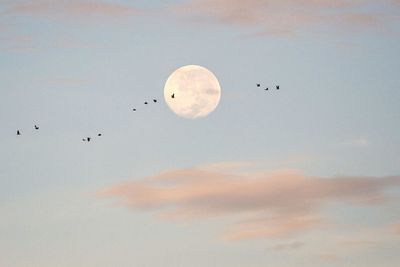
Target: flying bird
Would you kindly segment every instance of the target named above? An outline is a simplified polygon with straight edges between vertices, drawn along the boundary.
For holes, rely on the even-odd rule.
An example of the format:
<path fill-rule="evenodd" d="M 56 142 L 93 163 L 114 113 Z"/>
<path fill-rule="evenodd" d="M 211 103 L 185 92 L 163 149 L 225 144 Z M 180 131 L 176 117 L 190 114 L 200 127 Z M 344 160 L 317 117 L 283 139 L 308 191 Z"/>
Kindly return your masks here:
<path fill-rule="evenodd" d="M 39 127 L 36 125 L 34 125 L 34 128 L 37 130 L 39 130 Z"/>
<path fill-rule="evenodd" d="M 17 135 L 21 135 L 21 134 L 19 130 L 17 130 Z"/>
<path fill-rule="evenodd" d="M 87 137 L 87 142 L 90 142 L 91 138 L 92 137 Z"/>
<path fill-rule="evenodd" d="M 264 89 L 267 91 L 270 89 L 268 87 Z"/>
<path fill-rule="evenodd" d="M 173 93 L 171 96 L 171 98 L 175 98 L 175 94 Z"/>
<path fill-rule="evenodd" d="M 133 111 L 136 111 L 136 108 L 133 108 Z"/>
<path fill-rule="evenodd" d="M 278 86 L 277 84 L 276 89 L 279 90 L 280 88 L 279 84 Z"/>
<path fill-rule="evenodd" d="M 102 135 L 103 134 L 99 133 L 98 136 L 101 137 Z"/>
<path fill-rule="evenodd" d="M 262 84 L 257 84 L 257 87 L 260 87 L 261 85 Z"/>
<path fill-rule="evenodd" d="M 153 99 L 153 102 L 156 103 L 157 103 L 157 99 Z"/>
<path fill-rule="evenodd" d="M 149 102 L 144 102 L 145 105 L 149 104 L 147 103 Z"/>

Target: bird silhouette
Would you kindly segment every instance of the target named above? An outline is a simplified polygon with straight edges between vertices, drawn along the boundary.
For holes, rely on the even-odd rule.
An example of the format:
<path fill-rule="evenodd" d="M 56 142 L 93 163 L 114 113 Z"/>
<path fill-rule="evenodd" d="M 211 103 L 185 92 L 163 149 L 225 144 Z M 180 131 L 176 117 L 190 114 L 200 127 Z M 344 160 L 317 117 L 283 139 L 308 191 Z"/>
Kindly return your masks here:
<path fill-rule="evenodd" d="M 262 84 L 257 84 L 257 87 L 260 87 L 261 85 Z"/>
<path fill-rule="evenodd" d="M 34 128 L 37 130 L 39 130 L 39 127 L 36 125 L 34 125 Z"/>
<path fill-rule="evenodd" d="M 153 99 L 153 102 L 156 103 L 157 103 L 157 99 Z"/>
<path fill-rule="evenodd" d="M 82 141 L 86 142 L 86 140 L 87 139 L 83 138 Z"/>
<path fill-rule="evenodd" d="M 175 98 L 175 94 L 173 93 L 171 96 L 171 98 Z"/>
<path fill-rule="evenodd" d="M 279 84 L 278 86 L 277 84 L 276 89 L 279 90 L 280 88 Z"/>
<path fill-rule="evenodd" d="M 136 108 L 133 108 L 133 111 L 136 111 Z"/>
<path fill-rule="evenodd" d="M 144 102 L 145 105 L 149 104 L 147 103 L 149 102 Z"/>
<path fill-rule="evenodd" d="M 264 90 L 268 91 L 270 89 L 268 87 Z"/>
<path fill-rule="evenodd" d="M 91 138 L 92 137 L 87 137 L 87 142 L 90 142 Z"/>
<path fill-rule="evenodd" d="M 18 129 L 16 134 L 18 135 L 21 135 L 20 131 Z"/>
<path fill-rule="evenodd" d="M 103 134 L 99 133 L 98 136 L 101 137 L 102 135 Z"/>

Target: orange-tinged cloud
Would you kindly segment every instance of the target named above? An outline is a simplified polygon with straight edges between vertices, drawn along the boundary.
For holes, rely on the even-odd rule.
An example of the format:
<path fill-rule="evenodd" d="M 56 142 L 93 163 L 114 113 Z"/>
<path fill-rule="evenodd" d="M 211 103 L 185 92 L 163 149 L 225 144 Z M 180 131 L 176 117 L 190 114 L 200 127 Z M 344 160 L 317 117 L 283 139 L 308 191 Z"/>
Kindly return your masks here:
<path fill-rule="evenodd" d="M 116 197 L 125 205 L 133 209 L 154 211 L 160 217 L 167 219 L 203 219 L 213 217 L 224 217 L 232 219 L 237 222 L 227 228 L 222 237 L 228 240 L 239 240 L 253 238 L 275 238 L 288 236 L 306 231 L 319 226 L 327 220 L 320 211 L 326 204 L 345 203 L 356 205 L 368 205 L 381 203 L 387 199 L 386 189 L 400 185 L 400 177 L 339 177 L 331 178 L 307 176 L 297 172 L 289 171 L 264 172 L 260 171 L 249 173 L 231 173 L 225 169 L 221 171 L 194 168 L 170 171 L 136 181 L 128 182 L 105 189 L 98 193 L 103 196 Z"/>

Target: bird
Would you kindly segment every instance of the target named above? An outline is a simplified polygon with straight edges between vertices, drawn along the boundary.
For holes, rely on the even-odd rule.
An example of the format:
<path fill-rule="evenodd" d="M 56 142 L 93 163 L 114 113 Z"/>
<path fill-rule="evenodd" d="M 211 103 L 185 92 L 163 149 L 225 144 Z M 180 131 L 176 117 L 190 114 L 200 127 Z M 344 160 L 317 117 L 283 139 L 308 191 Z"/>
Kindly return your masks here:
<path fill-rule="evenodd" d="M 20 131 L 18 129 L 16 134 L 18 135 L 21 135 Z"/>
<path fill-rule="evenodd" d="M 175 98 L 175 94 L 173 93 L 171 96 L 171 98 Z"/>
<path fill-rule="evenodd" d="M 258 87 L 260 87 L 262 85 L 258 83 L 257 86 Z"/>
<path fill-rule="evenodd" d="M 101 137 L 102 135 L 103 134 L 99 133 L 98 136 Z"/>
<path fill-rule="evenodd" d="M 92 137 L 87 137 L 87 142 L 90 142 L 91 138 Z"/>
<path fill-rule="evenodd" d="M 145 105 L 149 104 L 147 103 L 149 102 L 144 102 Z"/>
<path fill-rule="evenodd" d="M 39 130 L 39 127 L 36 125 L 34 125 L 34 128 L 37 130 Z"/>
<path fill-rule="evenodd" d="M 279 84 L 278 86 L 277 84 L 276 89 L 279 90 L 280 88 Z"/>
<path fill-rule="evenodd" d="M 87 139 L 83 138 L 82 141 L 86 142 L 86 140 Z"/>
<path fill-rule="evenodd" d="M 268 87 L 264 90 L 268 91 L 270 89 Z"/>
<path fill-rule="evenodd" d="M 136 111 L 136 108 L 133 108 L 133 111 Z"/>
<path fill-rule="evenodd" d="M 157 103 L 157 99 L 153 99 L 153 102 L 156 103 Z"/>

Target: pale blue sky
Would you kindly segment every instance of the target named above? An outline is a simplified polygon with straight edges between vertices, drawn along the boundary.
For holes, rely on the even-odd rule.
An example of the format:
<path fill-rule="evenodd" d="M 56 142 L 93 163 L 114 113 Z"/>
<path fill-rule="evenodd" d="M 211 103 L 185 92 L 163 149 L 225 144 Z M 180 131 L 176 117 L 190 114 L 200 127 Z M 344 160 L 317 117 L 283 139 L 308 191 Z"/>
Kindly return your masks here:
<path fill-rule="evenodd" d="M 79 267 L 136 266 L 180 266 L 257 267 L 318 266 L 393 267 L 399 264 L 399 237 L 391 229 L 400 223 L 399 189 L 394 187 L 390 192 L 395 202 L 363 207 L 331 203 L 320 212 L 334 219 L 328 225 L 285 238 L 263 238 L 233 242 L 223 241 L 218 237 L 234 219 L 227 217 L 186 221 L 161 220 L 149 213 L 114 204 L 113 200 L 96 196 L 96 191 L 128 181 L 134 181 L 169 170 L 194 167 L 221 162 L 255 162 L 267 171 L 297 169 L 307 175 L 322 177 L 349 176 L 398 176 L 400 172 L 400 75 L 399 1 L 384 1 L 383 5 L 349 6 L 352 12 L 378 13 L 383 22 L 356 25 L 340 24 L 334 19 L 327 27 L 323 20 L 311 25 L 303 24 L 300 14 L 295 27 L 291 24 L 271 30 L 292 30 L 291 34 L 261 34 L 265 19 L 236 21 L 229 8 L 208 15 L 210 3 L 228 5 L 229 1 L 192 1 L 201 4 L 190 9 L 199 16 L 180 12 L 174 5 L 190 1 L 53 1 L 0 1 L 0 267 L 67 266 Z M 143 101 L 154 97 L 162 100 L 164 82 L 176 68 L 190 64 L 201 65 L 211 70 L 219 80 L 222 90 L 221 104 L 208 118 L 194 120 L 183 119 L 172 113 L 163 100 L 157 105 L 142 106 Z M 283 89 L 267 93 L 254 87 L 258 82 L 272 86 L 279 83 Z M 105 136 L 90 144 L 81 143 L 81 138 L 102 132 Z M 336 8 L 321 6 L 325 13 L 341 13 Z M 95 8 L 92 3 L 108 3 L 103 9 Z M 252 0 L 247 5 L 258 4 L 264 5 L 266 1 Z M 281 9 L 288 7 L 276 6 L 273 19 Z M 39 133 L 33 130 L 33 124 L 41 125 Z M 20 129 L 24 135 L 16 137 L 15 130 Z M 89 17 L 87 5 L 95 10 Z M 358 1 L 319 1 L 352 3 Z M 133 107 L 139 108 L 135 114 L 129 110 Z M 298 241 L 299 247 L 287 249 Z"/>

